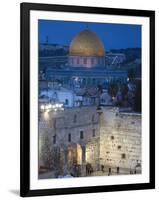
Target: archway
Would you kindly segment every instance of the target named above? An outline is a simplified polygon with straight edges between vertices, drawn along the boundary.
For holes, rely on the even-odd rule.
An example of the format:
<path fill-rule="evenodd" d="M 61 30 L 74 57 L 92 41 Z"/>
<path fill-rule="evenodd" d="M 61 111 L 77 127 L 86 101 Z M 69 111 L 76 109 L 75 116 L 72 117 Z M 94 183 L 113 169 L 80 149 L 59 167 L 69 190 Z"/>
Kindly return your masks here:
<path fill-rule="evenodd" d="M 82 163 L 82 149 L 80 144 L 72 144 L 68 145 L 68 155 L 67 157 L 69 166 L 70 165 L 81 165 Z"/>
<path fill-rule="evenodd" d="M 75 176 L 79 176 L 80 174 L 82 162 L 82 149 L 80 144 L 71 144 L 68 146 L 67 159 L 67 164 L 69 172 Z"/>

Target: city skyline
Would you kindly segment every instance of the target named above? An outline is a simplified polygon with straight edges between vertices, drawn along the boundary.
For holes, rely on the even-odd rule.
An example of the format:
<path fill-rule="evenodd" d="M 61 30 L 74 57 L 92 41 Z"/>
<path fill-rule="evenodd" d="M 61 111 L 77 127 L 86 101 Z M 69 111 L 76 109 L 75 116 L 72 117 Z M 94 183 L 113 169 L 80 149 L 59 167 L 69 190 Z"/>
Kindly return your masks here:
<path fill-rule="evenodd" d="M 87 28 L 92 31 L 96 33 L 101 40 L 103 41 L 106 51 L 111 49 L 115 49 L 136 48 L 141 48 L 141 25 L 119 24 L 106 24 L 102 23 L 84 22 L 56 21 L 52 20 L 39 20 L 39 43 L 44 43 L 46 42 L 46 38 L 48 38 L 48 42 L 51 44 L 59 44 L 68 46 L 71 44 L 70 43 L 77 33 Z"/>

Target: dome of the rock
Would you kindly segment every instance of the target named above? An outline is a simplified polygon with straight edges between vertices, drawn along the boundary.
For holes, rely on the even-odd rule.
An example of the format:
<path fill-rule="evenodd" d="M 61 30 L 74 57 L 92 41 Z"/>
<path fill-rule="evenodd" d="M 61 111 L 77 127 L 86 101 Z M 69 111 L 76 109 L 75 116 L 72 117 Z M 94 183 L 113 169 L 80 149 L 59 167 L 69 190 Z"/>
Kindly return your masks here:
<path fill-rule="evenodd" d="M 103 43 L 101 41 L 95 33 L 87 29 L 82 31 L 78 34 L 77 34 L 70 44 L 69 53 L 70 56 L 98 56 L 102 57 L 105 56 L 105 51 Z"/>

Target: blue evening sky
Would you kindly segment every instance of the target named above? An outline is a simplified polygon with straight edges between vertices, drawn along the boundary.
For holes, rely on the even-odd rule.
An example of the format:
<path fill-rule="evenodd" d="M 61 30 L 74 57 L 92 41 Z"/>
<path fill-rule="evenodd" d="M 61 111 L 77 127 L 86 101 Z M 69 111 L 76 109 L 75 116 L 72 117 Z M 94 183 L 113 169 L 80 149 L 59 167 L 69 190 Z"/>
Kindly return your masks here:
<path fill-rule="evenodd" d="M 132 48 L 141 47 L 141 27 L 140 25 L 118 24 L 98 23 L 88 22 L 90 23 L 82 22 L 71 22 L 65 21 L 43 20 L 39 20 L 39 42 L 42 43 L 46 42 L 46 38 L 48 35 L 48 39 L 49 43 L 61 44 L 65 45 L 69 45 L 71 41 L 79 32 L 83 30 L 88 26 L 88 29 L 95 32 L 98 36 L 103 42 L 106 50 L 113 49 L 128 48 Z"/>

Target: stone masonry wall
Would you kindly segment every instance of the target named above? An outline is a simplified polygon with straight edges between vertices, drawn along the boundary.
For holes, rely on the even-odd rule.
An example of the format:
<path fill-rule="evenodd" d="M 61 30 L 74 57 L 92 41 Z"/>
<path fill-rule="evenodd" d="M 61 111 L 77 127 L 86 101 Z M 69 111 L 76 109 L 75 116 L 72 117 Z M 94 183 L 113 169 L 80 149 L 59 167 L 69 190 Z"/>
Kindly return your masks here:
<path fill-rule="evenodd" d="M 119 112 L 118 108 L 103 108 L 103 114 L 101 115 L 101 119 L 100 138 L 100 164 L 114 168 L 118 167 L 123 168 L 130 170 L 130 169 L 134 170 L 137 164 L 141 163 L 141 115 L 136 113 L 124 113 Z"/>
<path fill-rule="evenodd" d="M 39 123 L 39 164 L 41 165 L 45 165 L 43 161 L 43 157 L 44 147 L 45 145 L 47 150 L 48 149 L 47 145 L 45 141 L 46 141 L 47 138 L 47 144 L 49 140 L 49 142 L 50 150 L 54 147 L 59 147 L 63 150 L 66 151 L 66 155 L 68 152 L 68 146 L 75 144 L 79 144 L 83 150 L 83 152 L 85 155 L 87 150 L 86 146 L 87 144 L 91 145 L 94 150 L 96 157 L 96 162 L 97 160 L 97 155 L 99 158 L 99 145 L 96 144 L 98 137 L 98 143 L 99 141 L 99 117 L 96 111 L 96 107 L 81 107 L 83 108 L 79 108 L 65 109 L 64 111 L 54 112 L 45 112 L 41 113 Z M 56 136 L 56 140 L 55 144 L 53 141 L 53 137 Z M 92 160 L 94 163 L 94 157 L 90 156 L 89 156 Z M 98 153 L 96 153 L 96 147 L 98 147 Z M 69 139 L 69 133 L 71 136 L 70 142 Z M 81 139 L 81 132 L 82 132 L 83 136 Z"/>

